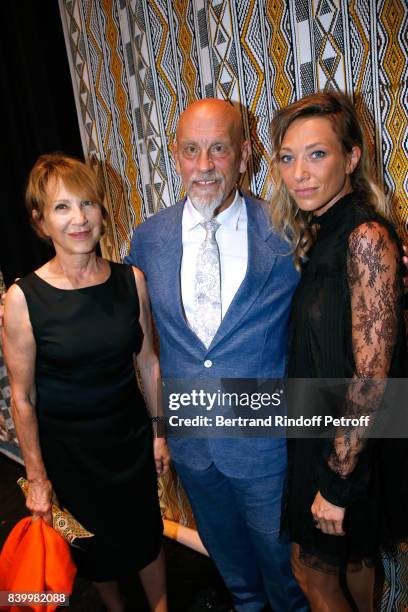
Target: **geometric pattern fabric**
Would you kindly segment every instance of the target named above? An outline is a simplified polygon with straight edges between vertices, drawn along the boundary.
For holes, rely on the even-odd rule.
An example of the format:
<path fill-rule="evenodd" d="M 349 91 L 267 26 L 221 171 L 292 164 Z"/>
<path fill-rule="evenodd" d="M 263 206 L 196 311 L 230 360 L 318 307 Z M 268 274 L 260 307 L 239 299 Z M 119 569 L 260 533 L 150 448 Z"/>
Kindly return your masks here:
<path fill-rule="evenodd" d="M 107 201 L 111 222 L 104 244 L 105 255 L 117 260 L 126 255 L 133 229 L 139 223 L 162 208 L 173 205 L 182 195 L 182 186 L 176 173 L 170 150 L 178 117 L 184 108 L 195 99 L 212 96 L 241 102 L 245 134 L 253 142 L 253 156 L 242 182 L 257 197 L 268 197 L 269 125 L 275 111 L 307 93 L 327 89 L 342 90 L 352 95 L 357 105 L 371 148 L 378 178 L 389 194 L 395 221 L 403 238 L 408 239 L 408 115 L 408 3 L 403 0 L 179 0 L 59 0 L 78 113 L 84 153 L 103 175 L 107 189 Z"/>
<path fill-rule="evenodd" d="M 21 457 L 17 448 L 18 444 L 11 412 L 11 392 L 7 372 L 4 363 L 1 340 L 1 333 L 0 336 L 0 449 L 13 457 L 17 458 Z M 6 290 L 2 273 L 0 269 L 0 297 Z"/>

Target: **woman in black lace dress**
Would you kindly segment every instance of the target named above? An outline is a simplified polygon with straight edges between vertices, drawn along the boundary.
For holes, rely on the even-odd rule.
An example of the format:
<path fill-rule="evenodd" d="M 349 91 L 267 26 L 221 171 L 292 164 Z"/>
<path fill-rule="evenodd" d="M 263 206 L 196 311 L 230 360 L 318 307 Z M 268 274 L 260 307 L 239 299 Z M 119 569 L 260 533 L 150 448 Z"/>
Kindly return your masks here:
<path fill-rule="evenodd" d="M 349 379 L 342 405 L 342 416 L 374 415 L 381 403 L 384 385 L 373 383 L 391 376 L 400 378 L 405 343 L 402 306 L 401 251 L 395 232 L 385 217 L 385 197 L 373 180 L 363 135 L 353 106 L 344 95 L 319 93 L 302 99 L 277 113 L 272 124 L 274 194 L 272 204 L 272 222 L 294 245 L 295 263 L 302 271 L 302 278 L 293 300 L 289 377 L 295 378 Z M 327 612 L 352 610 L 351 599 L 360 611 L 371 611 L 373 604 L 374 562 L 381 547 L 394 541 L 407 532 L 408 509 L 404 483 L 408 467 L 405 440 L 366 440 L 359 429 L 337 429 L 332 439 L 298 439 L 290 441 L 287 505 L 284 520 L 293 542 L 293 563 L 295 574 L 314 611 Z M 338 579 L 345 575 L 349 592 L 345 595 Z M 406 464 L 397 465 L 396 456 Z M 333 407 L 327 406 L 326 414 L 330 414 Z"/>

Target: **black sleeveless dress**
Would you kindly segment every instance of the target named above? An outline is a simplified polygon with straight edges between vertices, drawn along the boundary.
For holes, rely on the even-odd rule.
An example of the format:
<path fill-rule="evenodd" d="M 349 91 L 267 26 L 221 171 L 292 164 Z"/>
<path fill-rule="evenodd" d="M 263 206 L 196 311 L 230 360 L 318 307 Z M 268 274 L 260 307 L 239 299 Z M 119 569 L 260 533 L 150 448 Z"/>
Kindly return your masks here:
<path fill-rule="evenodd" d="M 300 544 L 300 559 L 309 566 L 328 573 L 336 573 L 340 568 L 359 569 L 363 560 L 368 564 L 374 561 L 382 547 L 391 546 L 408 534 L 408 444 L 406 439 L 367 440 L 359 455 L 354 470 L 345 477 L 341 469 L 336 474 L 335 461 L 330 464 L 333 451 L 333 439 L 297 439 L 288 441 L 289 459 L 287 500 L 283 521 L 292 541 Z M 350 236 L 355 228 L 365 223 L 376 222 L 386 227 L 391 241 L 398 244 L 398 240 L 392 226 L 353 193 L 336 202 L 326 213 L 314 219 L 318 223 L 317 240 L 310 253 L 292 303 L 291 338 L 288 374 L 290 378 L 355 379 L 361 375 L 356 372 L 355 353 L 356 339 L 353 335 L 350 286 L 354 283 L 352 264 L 347 263 Z M 397 275 L 387 280 L 366 314 L 365 342 L 358 341 L 366 364 L 376 356 L 370 353 L 372 334 L 381 334 L 390 356 L 389 377 L 400 378 L 405 377 L 405 333 L 403 312 L 402 269 L 400 264 Z M 346 509 L 344 524 L 345 536 L 325 535 L 315 527 L 310 509 L 318 490 L 329 502 Z M 374 277 L 381 264 L 380 252 L 384 245 L 380 243 L 369 247 L 357 244 L 353 246 Z"/>
<path fill-rule="evenodd" d="M 26 298 L 37 348 L 35 380 L 37 395 L 36 407 L 42 455 L 51 482 L 61 504 L 87 529 L 95 534 L 93 538 L 77 540 L 82 549 L 72 548 L 79 575 L 95 581 L 114 580 L 127 573 L 144 567 L 156 558 L 161 547 L 162 525 L 157 493 L 157 484 L 152 445 L 152 430 L 145 405 L 137 384 L 133 363 L 133 354 L 140 352 L 142 333 L 139 323 L 139 303 L 132 267 L 110 262 L 111 273 L 107 281 L 98 285 L 72 290 L 64 290 L 53 287 L 33 272 L 17 282 Z"/>

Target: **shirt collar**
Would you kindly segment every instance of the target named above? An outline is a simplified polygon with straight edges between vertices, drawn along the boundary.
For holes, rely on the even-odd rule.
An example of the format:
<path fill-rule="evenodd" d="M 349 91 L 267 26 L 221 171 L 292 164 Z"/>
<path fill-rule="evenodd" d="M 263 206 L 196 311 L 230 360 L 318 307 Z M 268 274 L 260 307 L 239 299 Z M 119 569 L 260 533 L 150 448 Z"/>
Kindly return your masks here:
<path fill-rule="evenodd" d="M 243 207 L 243 198 L 238 189 L 237 188 L 234 200 L 227 209 L 218 214 L 216 218 L 220 225 L 230 230 L 237 231 L 238 229 L 239 222 Z M 182 222 L 183 228 L 188 231 L 194 229 L 202 223 L 205 220 L 192 204 L 188 196 L 187 197 L 184 206 Z"/>

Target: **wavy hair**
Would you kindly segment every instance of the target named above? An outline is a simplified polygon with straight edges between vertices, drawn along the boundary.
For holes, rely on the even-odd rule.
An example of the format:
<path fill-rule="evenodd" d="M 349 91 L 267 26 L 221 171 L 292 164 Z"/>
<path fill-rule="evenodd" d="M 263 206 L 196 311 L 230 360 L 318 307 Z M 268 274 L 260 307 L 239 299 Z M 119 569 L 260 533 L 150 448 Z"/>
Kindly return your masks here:
<path fill-rule="evenodd" d="M 361 149 L 361 157 L 354 171 L 350 176 L 352 190 L 384 216 L 388 216 L 387 198 L 375 180 L 367 147 L 354 105 L 345 94 L 330 92 L 326 93 L 320 92 L 306 96 L 277 112 L 272 121 L 270 131 L 272 146 L 270 173 L 273 188 L 270 204 L 272 223 L 276 229 L 293 247 L 296 269 L 300 269 L 301 260 L 304 260 L 316 237 L 316 230 L 310 223 L 313 213 L 300 210 L 286 188 L 281 177 L 279 165 L 281 145 L 288 127 L 297 119 L 307 117 L 325 117 L 330 120 L 345 154 L 350 153 L 355 145 Z"/>

